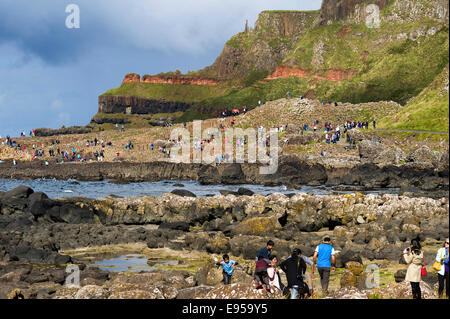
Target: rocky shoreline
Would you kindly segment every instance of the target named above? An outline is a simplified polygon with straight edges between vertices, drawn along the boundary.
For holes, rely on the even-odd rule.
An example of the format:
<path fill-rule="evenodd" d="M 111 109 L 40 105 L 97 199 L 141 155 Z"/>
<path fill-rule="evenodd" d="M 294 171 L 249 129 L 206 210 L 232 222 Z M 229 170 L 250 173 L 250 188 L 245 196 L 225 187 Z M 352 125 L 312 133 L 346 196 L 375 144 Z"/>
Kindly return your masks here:
<path fill-rule="evenodd" d="M 449 190 L 448 154 L 431 159 L 418 158 L 406 163 L 397 165 L 391 164 L 376 164 L 363 158 L 353 157 L 335 159 L 331 158 L 300 158 L 295 155 L 285 155 L 280 157 L 277 173 L 270 175 L 261 175 L 259 171 L 260 165 L 244 163 L 222 164 L 218 167 L 202 164 L 189 164 L 158 161 L 141 163 L 129 162 L 99 162 L 50 164 L 46 166 L 42 161 L 20 162 L 17 169 L 13 168 L 12 163 L 5 163 L 0 166 L 0 178 L 26 180 L 43 178 L 50 179 L 74 179 L 82 181 L 95 181 L 109 179 L 119 182 L 135 182 L 167 180 L 193 180 L 198 181 L 202 184 L 241 184 L 284 185 L 295 188 L 304 185 L 316 186 L 323 185 L 331 186 L 344 185 L 351 185 L 369 188 L 401 188 L 401 194 L 405 193 L 410 196 L 448 197 Z"/>
<path fill-rule="evenodd" d="M 251 262 L 259 248 L 270 238 L 276 242 L 276 255 L 287 257 L 294 246 L 300 246 L 306 256 L 311 256 L 314 248 L 326 234 L 331 236 L 338 253 L 337 267 L 343 267 L 351 261 L 383 259 L 398 262 L 402 250 L 411 238 L 418 237 L 425 243 L 439 242 L 448 237 L 449 221 L 449 200 L 388 195 L 317 195 L 299 194 L 289 197 L 281 194 L 244 196 L 222 195 L 204 198 L 185 197 L 167 193 L 160 197 L 122 198 L 107 197 L 103 199 L 71 198 L 53 200 L 26 187 L 22 186 L 5 193 L 0 193 L 0 298 L 16 297 L 37 298 L 69 298 L 86 294 L 93 298 L 108 286 L 108 294 L 99 294 L 99 298 L 172 298 L 182 297 L 205 296 L 218 287 L 207 284 L 215 271 L 210 264 L 193 274 L 186 271 L 159 271 L 145 275 L 149 289 L 136 287 L 140 274 L 114 274 L 89 267 L 62 251 L 87 247 L 135 243 L 144 243 L 148 249 L 167 249 L 215 254 L 229 253 Z M 66 264 L 75 263 L 80 265 L 83 289 L 67 289 L 64 285 Z M 242 285 L 236 288 L 250 294 L 251 266 L 242 271 Z M 425 252 L 427 264 L 432 263 L 434 252 Z M 255 297 L 273 298 L 278 297 L 257 295 Z M 210 295 L 222 294 L 224 289 Z"/>

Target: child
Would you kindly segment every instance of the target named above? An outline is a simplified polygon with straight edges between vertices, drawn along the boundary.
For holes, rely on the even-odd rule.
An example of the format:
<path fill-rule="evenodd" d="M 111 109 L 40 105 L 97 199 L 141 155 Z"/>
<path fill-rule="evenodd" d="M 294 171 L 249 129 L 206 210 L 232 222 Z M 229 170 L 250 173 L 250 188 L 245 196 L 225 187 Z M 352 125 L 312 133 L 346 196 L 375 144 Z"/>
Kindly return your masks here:
<path fill-rule="evenodd" d="M 223 256 L 223 261 L 216 263 L 217 266 L 222 266 L 223 268 L 223 280 L 225 285 L 231 284 L 231 280 L 232 274 L 236 265 L 238 265 L 238 262 L 231 260 L 227 254 L 226 254 L 224 255 Z"/>

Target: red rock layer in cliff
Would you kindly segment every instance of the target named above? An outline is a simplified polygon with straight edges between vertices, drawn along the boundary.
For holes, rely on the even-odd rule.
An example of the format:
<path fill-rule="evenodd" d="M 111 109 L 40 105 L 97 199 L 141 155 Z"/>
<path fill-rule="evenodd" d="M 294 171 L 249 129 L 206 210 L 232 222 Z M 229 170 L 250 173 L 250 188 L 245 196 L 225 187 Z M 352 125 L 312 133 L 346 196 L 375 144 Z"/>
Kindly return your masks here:
<path fill-rule="evenodd" d="M 289 77 L 292 76 L 308 79 L 316 79 L 334 81 L 339 81 L 352 78 L 356 75 L 356 71 L 348 70 L 324 70 L 318 73 L 312 73 L 308 70 L 299 69 L 297 68 L 293 68 L 286 66 L 281 66 L 276 69 L 274 73 L 266 78 L 266 79 L 270 80 Z M 322 75 L 319 74 L 326 74 Z"/>
<path fill-rule="evenodd" d="M 125 77 L 122 83 L 139 82 L 140 82 L 140 76 L 139 74 L 131 73 L 126 75 L 125 76 Z"/>
<path fill-rule="evenodd" d="M 175 84 L 186 84 L 195 85 L 212 86 L 216 86 L 219 84 L 215 81 L 210 79 L 199 78 L 179 77 L 170 77 L 164 78 L 156 76 L 144 75 L 142 78 L 142 82 L 145 83 L 152 83 Z"/>

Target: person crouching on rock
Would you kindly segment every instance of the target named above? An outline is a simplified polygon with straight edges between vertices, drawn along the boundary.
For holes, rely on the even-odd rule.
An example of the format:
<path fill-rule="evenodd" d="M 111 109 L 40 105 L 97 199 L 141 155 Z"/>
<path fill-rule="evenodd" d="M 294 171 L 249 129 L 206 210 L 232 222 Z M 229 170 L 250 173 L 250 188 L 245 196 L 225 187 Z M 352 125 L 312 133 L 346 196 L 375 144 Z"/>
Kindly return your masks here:
<path fill-rule="evenodd" d="M 227 285 L 231 284 L 231 280 L 234 269 L 237 264 L 238 266 L 238 262 L 231 260 L 227 254 L 223 254 L 223 261 L 216 263 L 217 266 L 222 266 L 223 268 L 223 281 L 225 285 Z"/>
<path fill-rule="evenodd" d="M 421 249 L 421 245 L 417 239 L 413 239 L 410 246 L 403 251 L 403 256 L 405 261 L 409 266 L 406 274 L 405 281 L 411 283 L 413 299 L 421 299 L 421 291 L 420 287 L 421 275 L 421 269 L 424 264 L 424 255 Z"/>
<path fill-rule="evenodd" d="M 266 290 L 270 291 L 269 280 L 267 273 L 267 269 L 270 262 L 270 257 L 274 244 L 273 240 L 269 240 L 266 245 L 266 247 L 262 248 L 258 253 L 255 259 L 256 263 L 254 277 L 254 281 L 257 284 L 256 289 L 260 289 L 264 285 Z"/>

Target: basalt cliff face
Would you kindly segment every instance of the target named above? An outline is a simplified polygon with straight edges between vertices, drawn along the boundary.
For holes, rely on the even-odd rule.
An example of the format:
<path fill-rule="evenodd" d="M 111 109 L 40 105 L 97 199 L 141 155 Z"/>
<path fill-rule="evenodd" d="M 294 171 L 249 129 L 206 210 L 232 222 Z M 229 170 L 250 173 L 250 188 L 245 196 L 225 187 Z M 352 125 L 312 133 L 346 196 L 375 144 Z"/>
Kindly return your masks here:
<path fill-rule="evenodd" d="M 253 27 L 246 26 L 245 30 L 237 34 L 227 41 L 222 51 L 213 64 L 201 70 L 182 75 L 179 71 L 155 75 L 127 74 L 119 88 L 108 91 L 105 95 L 120 96 L 131 96 L 153 100 L 164 99 L 169 107 L 165 109 L 158 108 L 165 113 L 183 110 L 186 103 L 191 105 L 186 113 L 191 115 L 182 117 L 184 121 L 190 121 L 200 114 L 204 117 L 220 114 L 224 109 L 231 109 L 245 105 L 251 110 L 259 101 L 280 99 L 289 91 L 295 95 L 311 95 L 323 100 L 358 103 L 392 100 L 403 105 L 416 96 L 439 75 L 448 63 L 448 40 L 449 2 L 445 0 L 324 0 L 319 11 L 262 11 Z M 122 112 L 131 106 L 132 113 L 148 110 L 138 105 L 127 103 L 125 107 L 115 107 L 114 98 L 99 98 L 99 108 Z M 182 107 L 171 107 L 174 102 L 183 103 Z M 143 103 L 140 99 L 128 99 L 129 102 Z M 190 93 L 179 93 L 180 85 Z"/>
<path fill-rule="evenodd" d="M 182 102 L 151 99 L 147 99 L 133 96 L 99 96 L 98 101 L 99 106 L 98 111 L 100 113 L 113 113 L 136 114 L 147 114 L 170 113 L 186 111 L 192 104 Z"/>
<path fill-rule="evenodd" d="M 319 22 L 319 11 L 303 12 L 265 11 L 260 14 L 255 24 L 254 30 L 248 30 L 232 37 L 226 44 L 222 52 L 213 64 L 202 71 L 207 74 L 211 74 L 220 79 L 229 79 L 242 77 L 251 72 L 259 72 L 264 71 L 273 72 L 280 64 L 282 60 L 288 56 L 291 51 L 293 43 Z"/>

